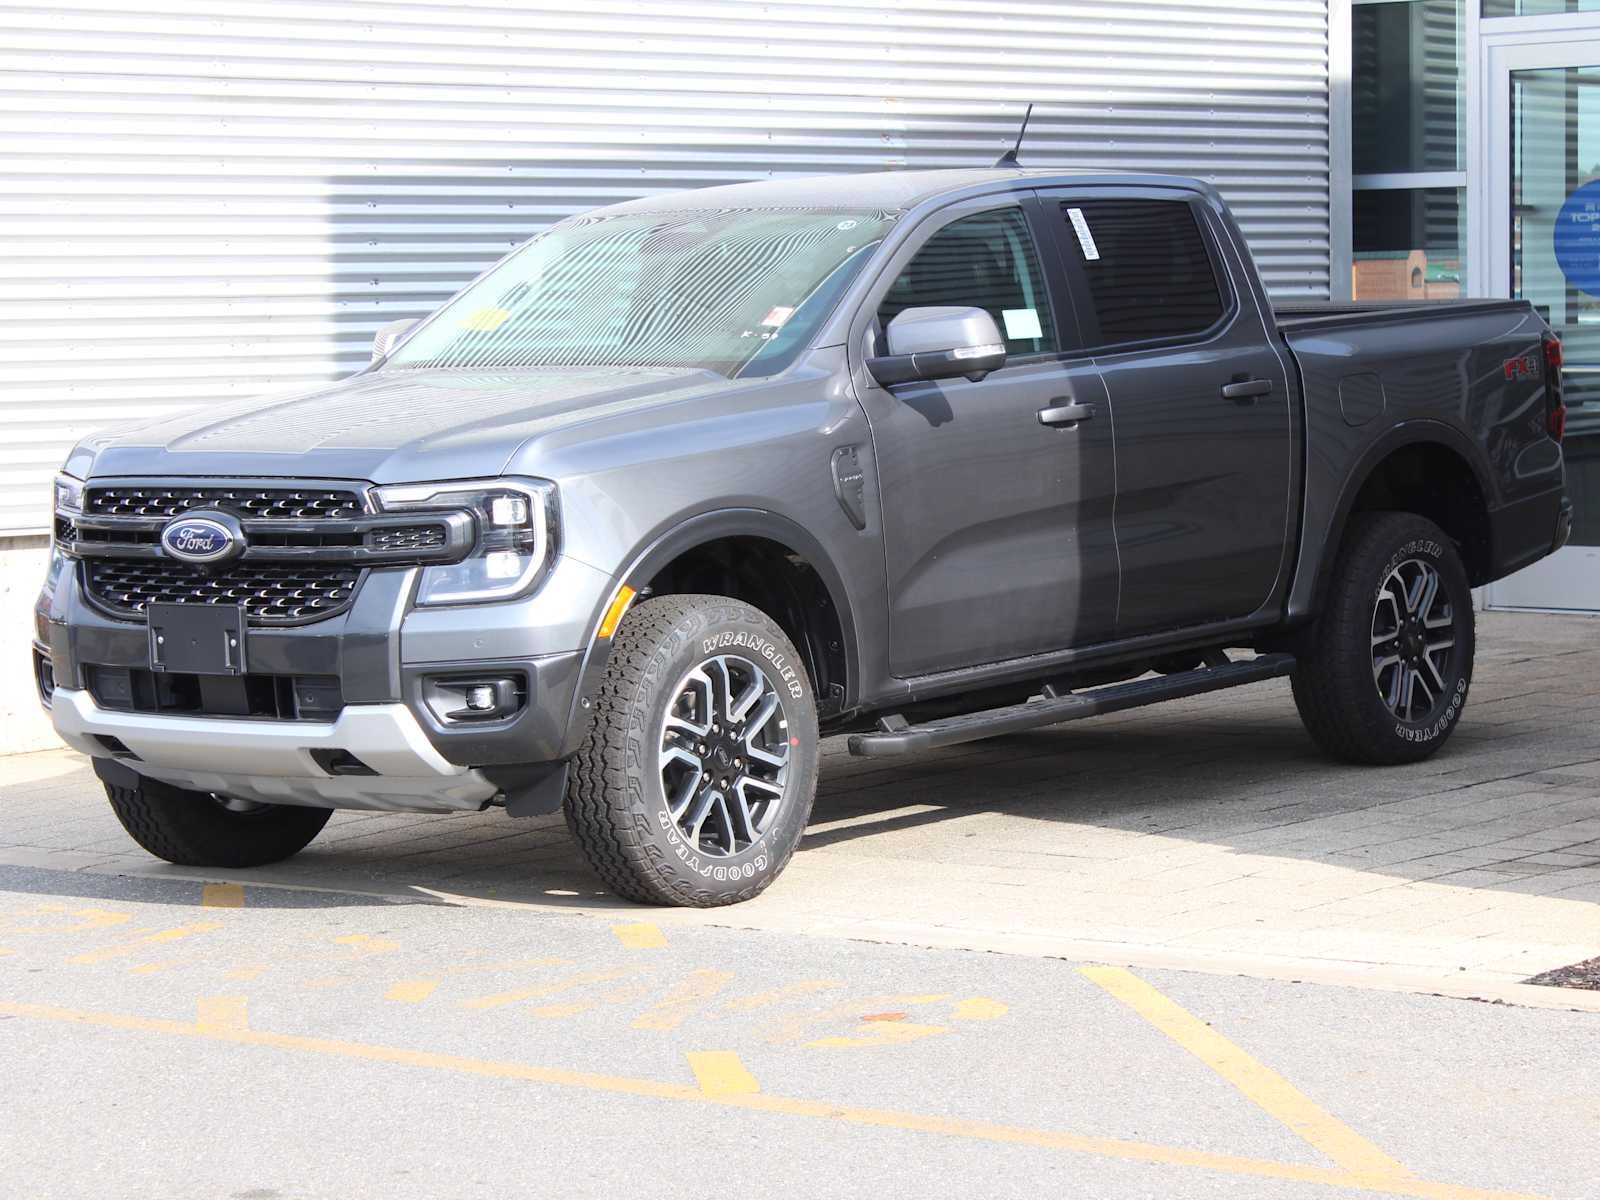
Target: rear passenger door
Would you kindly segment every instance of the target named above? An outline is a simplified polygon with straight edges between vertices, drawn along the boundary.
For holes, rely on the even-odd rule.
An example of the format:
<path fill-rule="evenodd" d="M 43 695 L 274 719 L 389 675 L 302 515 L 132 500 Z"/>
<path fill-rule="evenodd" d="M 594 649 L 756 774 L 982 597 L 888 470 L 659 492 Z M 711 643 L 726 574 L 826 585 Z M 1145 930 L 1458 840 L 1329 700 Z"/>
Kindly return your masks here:
<path fill-rule="evenodd" d="M 1049 189 L 1044 196 L 1085 338 L 1108 390 L 1117 464 L 1116 539 L 1122 568 L 1118 637 L 1249 616 L 1269 600 L 1285 557 L 1293 449 L 1288 372 L 1246 279 L 1221 244 L 1226 231 L 1198 196 L 1174 189 Z"/>

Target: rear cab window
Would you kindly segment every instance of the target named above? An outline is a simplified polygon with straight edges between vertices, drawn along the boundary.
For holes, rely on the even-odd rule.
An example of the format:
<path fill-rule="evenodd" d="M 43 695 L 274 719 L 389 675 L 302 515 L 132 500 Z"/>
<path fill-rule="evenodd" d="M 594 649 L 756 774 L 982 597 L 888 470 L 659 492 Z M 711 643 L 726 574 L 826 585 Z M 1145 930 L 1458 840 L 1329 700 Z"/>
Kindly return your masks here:
<path fill-rule="evenodd" d="M 881 330 L 906 309 L 933 306 L 979 307 L 989 313 L 1004 336 L 1008 358 L 1055 353 L 1058 347 L 1054 316 L 1039 256 L 1023 213 L 1019 208 L 1002 208 L 959 218 L 933 234 L 894 280 L 882 299 L 877 313 Z"/>
<path fill-rule="evenodd" d="M 1230 304 L 1192 205 L 1186 201 L 1113 198 L 1061 200 L 1062 238 L 1069 269 L 1080 277 L 1087 341 L 1097 348 L 1199 337 L 1220 323 Z"/>

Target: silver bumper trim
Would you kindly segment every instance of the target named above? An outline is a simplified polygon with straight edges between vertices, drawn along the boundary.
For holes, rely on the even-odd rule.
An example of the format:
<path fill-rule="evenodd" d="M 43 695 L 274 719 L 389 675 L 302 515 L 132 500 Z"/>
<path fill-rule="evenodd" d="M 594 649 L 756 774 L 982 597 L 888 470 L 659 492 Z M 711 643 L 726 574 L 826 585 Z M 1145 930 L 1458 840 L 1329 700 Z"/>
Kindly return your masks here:
<path fill-rule="evenodd" d="M 116 738 L 139 758 L 135 761 L 120 759 L 140 773 L 183 787 L 265 802 L 386 811 L 440 812 L 476 811 L 498 791 L 478 770 L 447 762 L 432 746 L 413 714 L 402 704 L 348 705 L 334 722 L 325 723 L 172 716 L 101 709 L 86 690 L 56 688 L 49 710 L 57 733 L 73 748 L 93 757 L 116 757 L 95 735 Z M 345 750 L 379 773 L 373 776 L 330 776 L 311 758 L 314 750 Z"/>

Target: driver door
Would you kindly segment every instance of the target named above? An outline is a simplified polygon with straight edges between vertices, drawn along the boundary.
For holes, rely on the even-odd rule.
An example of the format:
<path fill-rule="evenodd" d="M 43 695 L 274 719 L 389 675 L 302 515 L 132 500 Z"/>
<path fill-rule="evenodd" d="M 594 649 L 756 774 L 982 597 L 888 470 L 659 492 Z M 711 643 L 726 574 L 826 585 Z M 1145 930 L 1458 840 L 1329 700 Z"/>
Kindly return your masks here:
<path fill-rule="evenodd" d="M 891 258 L 853 327 L 857 389 L 870 424 L 880 486 L 888 589 L 889 662 L 896 677 L 920 676 L 1107 640 L 1115 629 L 1118 598 L 1117 552 L 1112 519 L 1115 481 L 1111 414 L 1098 371 L 1077 349 L 1078 335 L 1054 269 L 1045 272 L 1026 199 L 1014 195 L 971 201 L 939 212 Z M 863 366 L 894 315 L 924 305 L 984 307 L 1006 337 L 1007 364 L 979 382 L 958 379 L 880 387 Z M 1069 424 L 1044 424 L 1040 411 L 1075 403 L 1093 405 L 1094 416 Z"/>

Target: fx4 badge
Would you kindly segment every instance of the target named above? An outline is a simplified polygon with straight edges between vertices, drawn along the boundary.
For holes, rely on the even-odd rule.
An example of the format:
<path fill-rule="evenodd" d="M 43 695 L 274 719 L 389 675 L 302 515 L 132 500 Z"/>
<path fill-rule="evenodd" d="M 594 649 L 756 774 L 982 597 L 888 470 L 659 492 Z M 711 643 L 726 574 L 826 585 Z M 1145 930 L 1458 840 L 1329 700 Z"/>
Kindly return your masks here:
<path fill-rule="evenodd" d="M 1531 352 L 1518 357 L 1506 359 L 1503 364 L 1504 377 L 1508 381 L 1512 381 L 1535 378 L 1539 370 L 1539 364 L 1537 356 Z"/>

